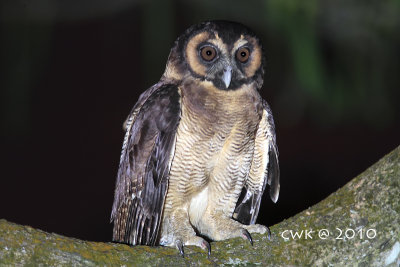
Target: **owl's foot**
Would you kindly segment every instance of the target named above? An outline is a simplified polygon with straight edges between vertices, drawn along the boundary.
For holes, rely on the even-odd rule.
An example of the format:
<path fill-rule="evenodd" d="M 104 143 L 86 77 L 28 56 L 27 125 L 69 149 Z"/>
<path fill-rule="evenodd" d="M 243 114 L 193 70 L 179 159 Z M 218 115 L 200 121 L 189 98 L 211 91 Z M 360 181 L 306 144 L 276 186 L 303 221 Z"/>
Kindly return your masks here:
<path fill-rule="evenodd" d="M 258 224 L 254 224 L 250 225 L 243 225 L 243 227 L 249 231 L 251 233 L 256 233 L 263 234 L 268 233 L 268 239 L 270 240 L 271 233 L 269 228 L 266 226 Z"/>
<path fill-rule="evenodd" d="M 175 244 L 180 253 L 183 258 L 184 256 L 184 246 L 191 246 L 191 245 L 200 247 L 201 248 L 208 251 L 208 257 L 210 256 L 211 252 L 211 247 L 209 243 L 207 241 L 200 237 L 196 236 L 193 236 L 191 237 L 185 241 L 182 241 L 182 239 L 177 239 L 175 242 Z"/>
<path fill-rule="evenodd" d="M 211 216 L 213 217 L 204 218 L 202 224 L 202 225 L 207 227 L 201 227 L 200 232 L 206 235 L 212 239 L 217 241 L 222 240 L 238 237 L 242 238 L 249 241 L 252 246 L 253 244 L 251 233 L 255 233 L 264 234 L 268 231 L 268 237 L 270 236 L 270 232 L 268 227 L 261 225 L 257 224 L 249 225 L 244 225 L 236 221 L 231 218 L 227 218 L 224 216 Z"/>
<path fill-rule="evenodd" d="M 174 220 L 166 220 L 163 225 L 162 229 L 161 234 L 160 244 L 167 246 L 176 247 L 179 251 L 182 257 L 184 257 L 184 246 L 195 246 L 199 247 L 208 252 L 209 256 L 211 252 L 211 248 L 209 243 L 205 240 L 197 235 L 187 216 L 187 212 L 182 209 L 175 209 L 173 213 L 170 215 Z"/>

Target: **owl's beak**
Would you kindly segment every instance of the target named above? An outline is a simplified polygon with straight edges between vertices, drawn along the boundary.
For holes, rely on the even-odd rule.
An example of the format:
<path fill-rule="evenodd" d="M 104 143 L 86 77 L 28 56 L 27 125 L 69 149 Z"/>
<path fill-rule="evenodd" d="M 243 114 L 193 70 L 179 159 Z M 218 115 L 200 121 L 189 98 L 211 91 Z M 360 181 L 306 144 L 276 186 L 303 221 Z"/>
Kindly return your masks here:
<path fill-rule="evenodd" d="M 224 71 L 222 77 L 222 79 L 227 89 L 229 86 L 231 81 L 232 75 L 232 67 L 228 66 L 224 69 Z"/>

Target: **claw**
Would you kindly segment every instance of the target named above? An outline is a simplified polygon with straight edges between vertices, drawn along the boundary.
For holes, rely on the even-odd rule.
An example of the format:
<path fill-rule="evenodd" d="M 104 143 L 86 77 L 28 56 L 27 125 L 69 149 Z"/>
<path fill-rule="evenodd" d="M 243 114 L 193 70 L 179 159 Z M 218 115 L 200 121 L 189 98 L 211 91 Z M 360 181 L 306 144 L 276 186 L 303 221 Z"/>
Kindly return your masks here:
<path fill-rule="evenodd" d="M 176 242 L 176 246 L 179 250 L 180 253 L 183 258 L 184 258 L 184 252 L 183 245 L 182 241 L 178 240 Z"/>
<path fill-rule="evenodd" d="M 243 229 L 243 233 L 242 237 L 245 239 L 249 240 L 251 245 L 253 246 L 253 243 L 252 238 L 249 232 L 245 229 Z"/>
<path fill-rule="evenodd" d="M 268 234 L 268 237 L 267 235 L 269 242 L 271 239 L 271 232 L 269 228 L 269 227 L 266 226 Z"/>
<path fill-rule="evenodd" d="M 208 250 L 208 259 L 210 257 L 211 253 L 211 248 L 210 244 L 206 241 L 203 241 L 203 245 L 205 249 L 206 247 Z"/>

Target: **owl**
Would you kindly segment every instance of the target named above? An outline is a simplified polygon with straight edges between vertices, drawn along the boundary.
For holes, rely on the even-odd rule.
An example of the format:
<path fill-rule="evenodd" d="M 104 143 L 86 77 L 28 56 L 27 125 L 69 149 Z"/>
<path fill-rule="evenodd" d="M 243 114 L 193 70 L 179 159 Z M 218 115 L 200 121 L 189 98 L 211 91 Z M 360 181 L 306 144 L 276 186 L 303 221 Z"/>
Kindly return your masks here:
<path fill-rule="evenodd" d="M 195 245 L 211 253 L 209 240 L 217 241 L 241 236 L 252 243 L 251 233 L 270 233 L 266 226 L 256 224 L 263 193 L 267 187 L 272 201 L 276 202 L 279 195 L 279 166 L 274 123 L 270 107 L 259 93 L 263 83 L 264 65 L 263 49 L 259 39 L 250 29 L 238 23 L 225 21 L 208 21 L 190 27 L 176 40 L 170 52 L 165 71 L 159 82 L 145 91 L 134 106 L 124 125 L 126 132 L 123 142 L 112 210 L 111 220 L 114 224 L 113 241 L 135 245 L 160 245 L 176 247 L 183 256 L 185 246 Z"/>

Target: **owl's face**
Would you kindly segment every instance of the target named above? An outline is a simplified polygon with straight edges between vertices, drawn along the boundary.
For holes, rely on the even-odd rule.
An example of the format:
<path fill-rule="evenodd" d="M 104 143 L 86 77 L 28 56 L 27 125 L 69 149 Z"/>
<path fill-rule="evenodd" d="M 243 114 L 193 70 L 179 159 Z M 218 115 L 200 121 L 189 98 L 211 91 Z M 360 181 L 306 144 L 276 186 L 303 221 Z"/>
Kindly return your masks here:
<path fill-rule="evenodd" d="M 177 80 L 183 80 L 187 78 L 194 78 L 209 81 L 217 88 L 221 90 L 233 90 L 239 88 L 244 84 L 255 83 L 257 89 L 261 88 L 263 80 L 263 68 L 264 62 L 262 48 L 258 38 L 249 29 L 242 25 L 237 23 L 224 21 L 211 21 L 192 26 L 181 36 L 177 40 L 171 51 L 164 76 L 168 76 Z"/>

